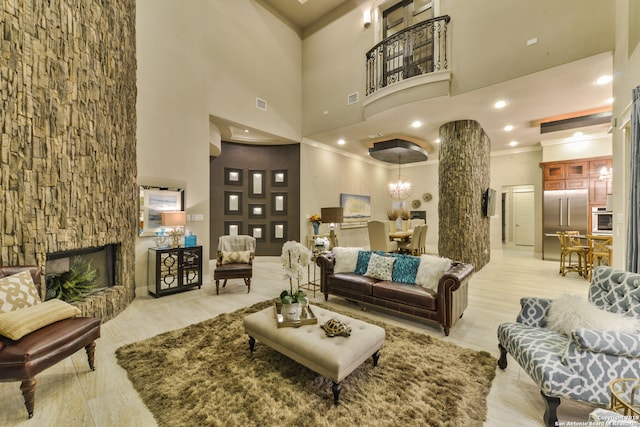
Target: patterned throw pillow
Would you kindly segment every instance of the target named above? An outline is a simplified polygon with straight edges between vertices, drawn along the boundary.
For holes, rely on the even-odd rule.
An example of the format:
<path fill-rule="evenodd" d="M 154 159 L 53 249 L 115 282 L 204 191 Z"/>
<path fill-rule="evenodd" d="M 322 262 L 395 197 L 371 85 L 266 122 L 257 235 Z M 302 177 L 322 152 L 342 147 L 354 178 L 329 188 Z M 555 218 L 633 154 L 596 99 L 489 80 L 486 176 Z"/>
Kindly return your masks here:
<path fill-rule="evenodd" d="M 381 256 L 375 253 L 372 253 L 370 259 L 367 270 L 365 276 L 382 280 L 388 281 L 392 281 L 392 276 L 393 266 L 396 259 L 392 257 Z"/>
<path fill-rule="evenodd" d="M 250 260 L 250 251 L 242 251 L 228 252 L 222 251 L 222 263 L 223 265 L 227 264 L 236 263 L 248 264 Z"/>
<path fill-rule="evenodd" d="M 416 284 L 416 277 L 420 263 L 420 258 L 415 256 L 398 254 L 390 255 L 396 259 L 393 268 L 392 277 L 394 282 L 397 282 L 411 284 Z"/>
<path fill-rule="evenodd" d="M 7 277 L 0 278 L 0 313 L 5 313 L 32 306 L 41 302 L 40 296 L 29 271 L 25 270 Z"/>

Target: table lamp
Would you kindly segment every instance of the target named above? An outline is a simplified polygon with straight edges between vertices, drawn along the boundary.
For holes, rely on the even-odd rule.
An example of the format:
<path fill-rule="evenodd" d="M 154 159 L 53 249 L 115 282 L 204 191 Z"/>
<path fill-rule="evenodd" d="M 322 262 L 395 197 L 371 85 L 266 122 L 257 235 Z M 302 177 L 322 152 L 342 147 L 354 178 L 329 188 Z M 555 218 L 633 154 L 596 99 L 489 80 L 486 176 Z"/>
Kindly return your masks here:
<path fill-rule="evenodd" d="M 321 217 L 323 223 L 329 223 L 330 235 L 329 239 L 330 241 L 330 249 L 336 246 L 336 238 L 335 231 L 336 224 L 343 222 L 343 207 L 329 207 L 327 208 L 321 208 Z"/>
<path fill-rule="evenodd" d="M 179 247 L 179 236 L 185 233 L 183 228 L 186 224 L 186 211 L 168 211 L 166 212 L 162 212 L 161 217 L 161 222 L 163 226 L 173 227 L 169 233 L 170 238 L 171 236 L 171 247 Z"/>

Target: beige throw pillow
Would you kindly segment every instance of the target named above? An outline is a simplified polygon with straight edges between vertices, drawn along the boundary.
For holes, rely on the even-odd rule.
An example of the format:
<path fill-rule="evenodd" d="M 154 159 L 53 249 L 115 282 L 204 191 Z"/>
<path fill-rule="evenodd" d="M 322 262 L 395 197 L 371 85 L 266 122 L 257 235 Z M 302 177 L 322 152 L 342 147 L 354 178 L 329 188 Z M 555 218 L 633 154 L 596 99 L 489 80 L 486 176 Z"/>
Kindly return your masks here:
<path fill-rule="evenodd" d="M 79 309 L 59 299 L 53 299 L 22 309 L 0 314 L 0 334 L 13 340 L 17 340 L 30 333 L 43 327 L 58 321 L 76 316 L 81 313 Z"/>
<path fill-rule="evenodd" d="M 228 252 L 222 251 L 222 264 L 241 263 L 248 264 L 250 260 L 251 251 L 242 251 Z"/>
<path fill-rule="evenodd" d="M 31 274 L 27 269 L 16 274 L 6 277 L 0 278 L 0 313 L 10 312 L 32 306 L 41 302 L 40 296 L 32 278 Z"/>
<path fill-rule="evenodd" d="M 451 267 L 451 259 L 430 255 L 421 255 L 419 267 L 416 276 L 416 284 L 423 287 L 431 290 L 437 292 L 439 281 L 445 271 Z"/>
<path fill-rule="evenodd" d="M 332 251 L 335 257 L 334 273 L 351 273 L 355 272 L 359 252 L 363 248 L 351 247 L 334 247 Z"/>
<path fill-rule="evenodd" d="M 640 323 L 637 319 L 617 313 L 606 311 L 599 308 L 596 305 L 584 298 L 576 295 L 565 295 L 553 300 L 546 314 L 546 327 L 562 334 L 569 335 L 573 329 L 584 328 L 594 330 L 624 332 L 632 334 L 636 334 L 640 328 Z"/>

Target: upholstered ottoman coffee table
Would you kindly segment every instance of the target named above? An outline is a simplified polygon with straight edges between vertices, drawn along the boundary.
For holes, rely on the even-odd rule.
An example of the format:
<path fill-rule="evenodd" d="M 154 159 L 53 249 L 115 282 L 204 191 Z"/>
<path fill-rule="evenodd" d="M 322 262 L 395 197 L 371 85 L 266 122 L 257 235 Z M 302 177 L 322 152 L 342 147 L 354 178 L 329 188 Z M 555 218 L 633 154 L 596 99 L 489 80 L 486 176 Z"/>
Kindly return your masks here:
<path fill-rule="evenodd" d="M 332 391 L 334 398 L 334 404 L 338 406 L 341 387 L 341 382 L 352 372 L 371 356 L 373 360 L 373 365 L 377 366 L 386 331 L 381 327 L 329 311 L 316 306 L 311 306 L 311 310 L 317 319 L 317 324 L 307 325 L 297 327 L 278 327 L 273 306 L 245 317 L 244 322 L 245 331 L 249 336 L 250 348 L 253 352 L 256 340 L 264 344 L 317 373 L 333 381 Z M 342 336 L 328 337 L 320 326 L 330 319 L 342 320 L 351 328 L 351 335 L 347 337 Z"/>

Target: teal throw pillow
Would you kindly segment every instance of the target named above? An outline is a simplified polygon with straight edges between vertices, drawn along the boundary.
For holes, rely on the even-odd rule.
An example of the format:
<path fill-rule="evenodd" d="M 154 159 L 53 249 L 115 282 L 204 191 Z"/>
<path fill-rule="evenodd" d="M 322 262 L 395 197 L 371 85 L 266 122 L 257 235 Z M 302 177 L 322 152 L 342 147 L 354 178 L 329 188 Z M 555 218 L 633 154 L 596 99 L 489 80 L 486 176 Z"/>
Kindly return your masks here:
<path fill-rule="evenodd" d="M 354 273 L 359 275 L 363 275 L 366 273 L 369 263 L 372 252 L 373 253 L 384 256 L 384 251 L 359 251 L 357 259 L 356 266 Z"/>
<path fill-rule="evenodd" d="M 411 284 L 416 284 L 416 277 L 420 263 L 420 258 L 415 256 L 396 254 L 391 254 L 396 260 L 393 267 L 392 278 L 396 282 Z"/>

